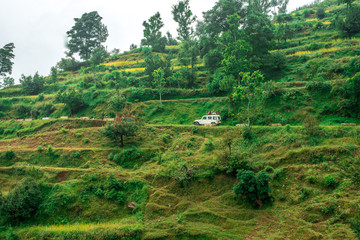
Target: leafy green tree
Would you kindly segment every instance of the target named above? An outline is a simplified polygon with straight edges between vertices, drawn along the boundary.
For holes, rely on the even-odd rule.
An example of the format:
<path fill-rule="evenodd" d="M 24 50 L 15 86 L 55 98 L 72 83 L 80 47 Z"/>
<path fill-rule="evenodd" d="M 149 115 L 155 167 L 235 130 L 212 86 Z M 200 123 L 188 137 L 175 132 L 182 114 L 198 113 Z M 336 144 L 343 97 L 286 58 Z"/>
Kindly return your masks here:
<path fill-rule="evenodd" d="M 16 46 L 12 43 L 8 43 L 2 48 L 0 48 L 0 79 L 6 77 L 6 74 L 11 74 L 12 72 L 13 60 L 15 56 L 13 52 L 15 47 Z"/>
<path fill-rule="evenodd" d="M 265 171 L 260 171 L 256 176 L 253 171 L 247 170 L 240 170 L 237 175 L 237 179 L 240 180 L 238 184 L 235 185 L 233 190 L 236 196 L 244 195 L 250 203 L 253 203 L 260 207 L 266 202 L 271 201 L 271 189 L 269 183 L 272 179 L 270 175 Z"/>
<path fill-rule="evenodd" d="M 250 128 L 252 120 L 256 115 L 258 111 L 258 108 L 262 101 L 263 101 L 264 93 L 262 86 L 264 82 L 264 77 L 259 71 L 255 71 L 255 72 L 251 74 L 248 72 L 241 72 L 240 75 L 241 81 L 241 85 L 235 87 L 232 95 L 232 99 L 238 104 L 240 104 L 240 107 L 245 110 L 240 110 L 240 112 L 244 112 L 246 114 L 248 127 L 249 126 Z"/>
<path fill-rule="evenodd" d="M 40 185 L 36 183 L 33 179 L 26 179 L 23 183 L 19 184 L 13 189 L 4 197 L 0 197 L 0 219 L 5 220 L 6 223 L 11 223 L 17 225 L 23 221 L 28 220 L 34 217 L 41 204 L 43 200 L 43 195 L 40 188 Z"/>
<path fill-rule="evenodd" d="M 245 72 L 250 71 L 250 64 L 248 59 L 250 54 L 252 50 L 250 44 L 243 39 L 242 33 L 239 29 L 240 25 L 240 17 L 236 14 L 230 16 L 228 21 L 229 25 L 229 30 L 223 33 L 223 35 L 220 40 L 222 45 L 224 46 L 222 55 L 223 55 L 222 65 L 226 74 L 233 76 L 235 80 L 240 80 L 239 72 Z"/>
<path fill-rule="evenodd" d="M 82 93 L 74 90 L 70 90 L 72 91 L 65 92 L 59 91 L 56 97 L 56 99 L 58 102 L 65 103 L 65 104 L 72 114 L 76 114 L 77 113 L 84 108 L 88 106 L 88 104 L 84 101 Z"/>
<path fill-rule="evenodd" d="M 58 71 L 56 67 L 52 67 L 51 70 L 51 81 L 52 83 L 56 83 L 58 79 Z"/>
<path fill-rule="evenodd" d="M 218 43 L 219 39 L 223 32 L 225 32 L 229 30 L 228 16 L 236 14 L 240 17 L 242 25 L 246 15 L 246 4 L 244 0 L 222 0 L 215 3 L 213 8 L 208 11 L 203 13 L 204 21 L 198 21 L 196 31 L 199 38 L 199 42 L 200 56 L 204 58 L 205 62 L 205 66 L 211 71 L 213 71 L 221 66 L 221 62 L 223 58 L 222 54 L 222 50 Z"/>
<path fill-rule="evenodd" d="M 15 83 L 14 78 L 9 77 L 5 77 L 3 80 L 3 87 L 10 87 L 14 85 Z"/>
<path fill-rule="evenodd" d="M 90 59 L 95 50 L 99 48 L 103 42 L 105 42 L 108 36 L 108 31 L 106 26 L 101 22 L 102 18 L 97 11 L 94 11 L 89 13 L 85 13 L 79 18 L 75 18 L 75 24 L 67 34 L 68 38 L 70 39 L 67 45 L 69 49 L 69 55 L 71 56 L 75 53 L 79 53 L 80 57 L 84 60 Z"/>
<path fill-rule="evenodd" d="M 160 104 L 162 104 L 162 94 L 165 84 L 164 70 L 160 68 L 153 72 L 153 83 L 156 88 L 158 91 L 160 100 Z"/>
<path fill-rule="evenodd" d="M 64 71 L 76 71 L 80 69 L 80 68 L 85 64 L 81 62 L 76 60 L 75 58 L 71 57 L 67 57 L 65 58 L 61 58 L 61 60 L 57 63 L 56 67 Z"/>
<path fill-rule="evenodd" d="M 110 104 L 113 110 L 117 113 L 122 111 L 124 107 L 126 102 L 126 98 L 122 95 L 118 94 L 113 96 L 110 98 Z"/>
<path fill-rule="evenodd" d="M 155 52 L 164 52 L 166 43 L 167 41 L 166 37 L 162 36 L 162 32 L 160 30 L 164 25 L 159 12 L 156 13 L 156 14 L 150 17 L 148 21 L 144 21 L 143 23 L 144 29 L 143 31 L 144 35 L 144 39 L 142 39 L 141 43 L 142 47 L 147 45 L 152 47 Z"/>
<path fill-rule="evenodd" d="M 166 33 L 167 38 L 167 42 L 166 45 L 171 45 L 169 46 L 174 45 L 178 45 L 178 44 L 177 40 L 173 37 L 169 31 Z"/>
<path fill-rule="evenodd" d="M 249 4 L 247 8 L 247 13 L 244 25 L 245 35 L 248 39 L 252 39 L 249 42 L 252 49 L 251 57 L 250 58 L 251 68 L 255 70 L 259 68 L 262 64 L 261 59 L 269 53 L 269 49 L 271 48 L 273 39 L 273 25 L 271 24 L 270 17 L 268 14 L 269 8 L 270 7 L 269 2 L 265 1 L 249 1 Z"/>
<path fill-rule="evenodd" d="M 104 136 L 108 138 L 117 145 L 120 142 L 122 148 L 124 145 L 124 137 L 136 136 L 137 132 L 139 128 L 139 123 L 136 119 L 129 117 L 124 117 L 124 118 L 117 121 L 113 124 L 108 125 L 101 131 Z"/>
<path fill-rule="evenodd" d="M 352 7 L 352 2 L 353 4 L 354 0 L 339 0 L 340 3 L 344 3 L 347 4 L 347 9 L 353 8 Z"/>
<path fill-rule="evenodd" d="M 89 60 L 89 63 L 94 67 L 105 61 L 105 60 L 109 55 L 109 54 L 103 46 L 100 46 L 94 50 L 93 54 Z"/>
<path fill-rule="evenodd" d="M 178 23 L 178 29 L 177 27 L 178 35 L 178 39 L 183 42 L 191 40 L 194 30 L 191 25 L 196 21 L 196 16 L 194 16 L 190 8 L 189 1 L 190 0 L 185 0 L 183 1 L 179 1 L 178 4 L 172 6 L 172 12 L 174 21 Z"/>
<path fill-rule="evenodd" d="M 339 17 L 337 24 L 337 27 L 340 32 L 346 37 L 350 38 L 350 39 L 355 35 L 359 33 L 360 33 L 360 7 L 356 6 L 357 7 L 352 7 L 347 10 L 345 17 Z"/>
<path fill-rule="evenodd" d="M 37 71 L 34 76 L 28 76 L 22 75 L 20 79 L 20 82 L 23 88 L 24 93 L 30 95 L 36 95 L 44 91 L 44 81 L 45 83 L 44 77 L 40 76 Z"/>

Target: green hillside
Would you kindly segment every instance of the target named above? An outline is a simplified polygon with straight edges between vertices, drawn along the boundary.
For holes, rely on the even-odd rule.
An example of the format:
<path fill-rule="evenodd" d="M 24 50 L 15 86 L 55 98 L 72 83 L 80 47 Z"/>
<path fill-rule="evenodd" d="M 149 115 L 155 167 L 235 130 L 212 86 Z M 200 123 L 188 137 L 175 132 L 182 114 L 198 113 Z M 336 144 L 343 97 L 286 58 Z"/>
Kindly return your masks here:
<path fill-rule="evenodd" d="M 58 65 L 57 75 L 43 77 L 36 75 L 30 78 L 44 81 L 41 91 L 33 93 L 40 88 L 24 83 L 0 89 L 0 199 L 0 239 L 9 239 L 355 239 L 360 237 L 360 211 L 359 207 L 360 163 L 359 90 L 360 74 L 360 34 L 347 38 L 338 28 L 338 16 L 346 12 L 347 6 L 334 0 L 327 0 L 320 3 L 311 4 L 271 21 L 274 36 L 269 53 L 262 57 L 257 68 L 264 80 L 260 93 L 263 100 L 254 104 L 250 127 L 235 126 L 248 122 L 245 101 L 236 98 L 238 87 L 245 85 L 245 78 L 239 80 L 230 78 L 226 73 L 225 66 L 212 67 L 207 56 L 196 55 L 193 66 L 183 64 L 181 57 L 186 42 L 168 46 L 161 52 L 144 46 L 122 53 L 111 54 L 100 64 L 92 65 L 87 61 L 63 60 Z M 209 112 L 214 111 L 222 115 L 222 126 L 194 126 L 192 122 Z M 124 125 L 127 131 L 135 125 L 133 134 L 124 135 L 124 146 L 120 145 L 119 131 L 112 135 L 105 132 L 116 129 L 114 122 L 104 121 L 101 115 L 114 119 L 118 113 L 115 124 Z M 162 90 L 155 82 L 159 68 L 167 76 Z M 360 1 L 353 1 L 352 8 L 360 7 Z M 288 28 L 291 34 L 280 34 Z M 319 15 L 319 8 L 324 10 L 323 16 Z M 226 60 L 226 49 L 222 57 Z"/>

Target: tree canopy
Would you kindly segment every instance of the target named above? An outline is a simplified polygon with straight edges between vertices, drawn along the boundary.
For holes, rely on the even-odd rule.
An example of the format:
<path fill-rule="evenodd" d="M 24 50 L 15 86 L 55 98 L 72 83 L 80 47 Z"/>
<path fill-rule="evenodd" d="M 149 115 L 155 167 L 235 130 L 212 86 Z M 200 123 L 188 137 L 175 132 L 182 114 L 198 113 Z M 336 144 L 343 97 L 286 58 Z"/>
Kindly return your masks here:
<path fill-rule="evenodd" d="M 159 12 L 156 13 L 156 14 L 150 17 L 148 21 L 144 21 L 143 23 L 144 29 L 143 31 L 144 37 L 141 42 L 141 45 L 145 46 L 147 45 L 152 47 L 155 52 L 162 52 L 165 50 L 165 46 L 167 41 L 166 37 L 162 36 L 162 32 L 160 30 L 164 25 Z"/>
<path fill-rule="evenodd" d="M 89 13 L 85 13 L 79 18 L 75 18 L 75 24 L 67 34 L 68 38 L 70 39 L 67 45 L 69 49 L 69 55 L 73 55 L 74 53 L 78 53 L 82 59 L 86 60 L 90 58 L 96 49 L 98 49 L 106 40 L 108 36 L 108 31 L 106 26 L 101 22 L 102 18 L 97 11 L 94 11 Z"/>
<path fill-rule="evenodd" d="M 177 30 L 179 35 L 178 38 L 181 41 L 186 41 L 190 40 L 192 35 L 194 31 L 191 25 L 195 22 L 196 18 L 193 14 L 190 8 L 189 4 L 189 0 L 185 0 L 183 1 L 179 1 L 177 5 L 173 5 L 172 8 L 172 12 L 174 21 L 178 23 L 178 27 Z"/>
<path fill-rule="evenodd" d="M 12 72 L 13 60 L 15 56 L 13 52 L 15 47 L 16 46 L 12 43 L 8 43 L 2 48 L 0 48 L 0 79 L 5 77 L 7 74 L 11 74 Z"/>

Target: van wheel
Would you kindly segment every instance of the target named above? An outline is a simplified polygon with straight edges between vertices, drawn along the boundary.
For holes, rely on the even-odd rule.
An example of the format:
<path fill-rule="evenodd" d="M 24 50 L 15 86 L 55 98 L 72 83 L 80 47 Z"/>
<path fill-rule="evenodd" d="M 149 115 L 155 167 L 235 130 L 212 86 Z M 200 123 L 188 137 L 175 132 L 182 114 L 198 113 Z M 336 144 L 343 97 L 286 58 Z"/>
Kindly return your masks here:
<path fill-rule="evenodd" d="M 201 125 L 197 122 L 194 122 L 194 125 Z"/>
<path fill-rule="evenodd" d="M 214 122 L 211 123 L 212 125 L 216 125 L 216 123 Z"/>

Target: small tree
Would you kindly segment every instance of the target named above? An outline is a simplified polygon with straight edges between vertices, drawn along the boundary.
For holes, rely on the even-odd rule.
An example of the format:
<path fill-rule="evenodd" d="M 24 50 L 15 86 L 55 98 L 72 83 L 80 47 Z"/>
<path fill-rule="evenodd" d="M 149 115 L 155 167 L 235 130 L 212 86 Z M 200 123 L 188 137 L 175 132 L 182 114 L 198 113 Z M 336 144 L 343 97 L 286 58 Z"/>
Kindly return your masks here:
<path fill-rule="evenodd" d="M 160 100 L 160 104 L 162 104 L 162 94 L 165 84 L 164 70 L 160 68 L 153 72 L 153 81 L 154 85 L 158 91 Z"/>
<path fill-rule="evenodd" d="M 137 118 L 130 115 L 123 115 L 117 114 L 116 118 L 115 119 L 114 124 L 108 125 L 101 131 L 104 136 L 108 138 L 113 142 L 117 144 L 120 140 L 121 147 L 125 146 L 124 145 L 124 137 L 136 136 L 138 130 L 141 125 L 140 121 Z"/>
<path fill-rule="evenodd" d="M 58 71 L 56 67 L 52 67 L 51 70 L 51 81 L 52 83 L 56 83 L 58 79 Z"/>
<path fill-rule="evenodd" d="M 242 72 L 239 74 L 241 79 L 241 85 L 234 88 L 234 91 L 232 95 L 232 99 L 237 103 L 241 105 L 239 106 L 244 109 L 246 114 L 248 127 L 251 127 L 251 120 L 257 113 L 259 105 L 262 103 L 264 95 L 263 87 L 264 79 L 263 75 L 259 71 L 255 71 L 252 75 L 248 72 Z"/>

